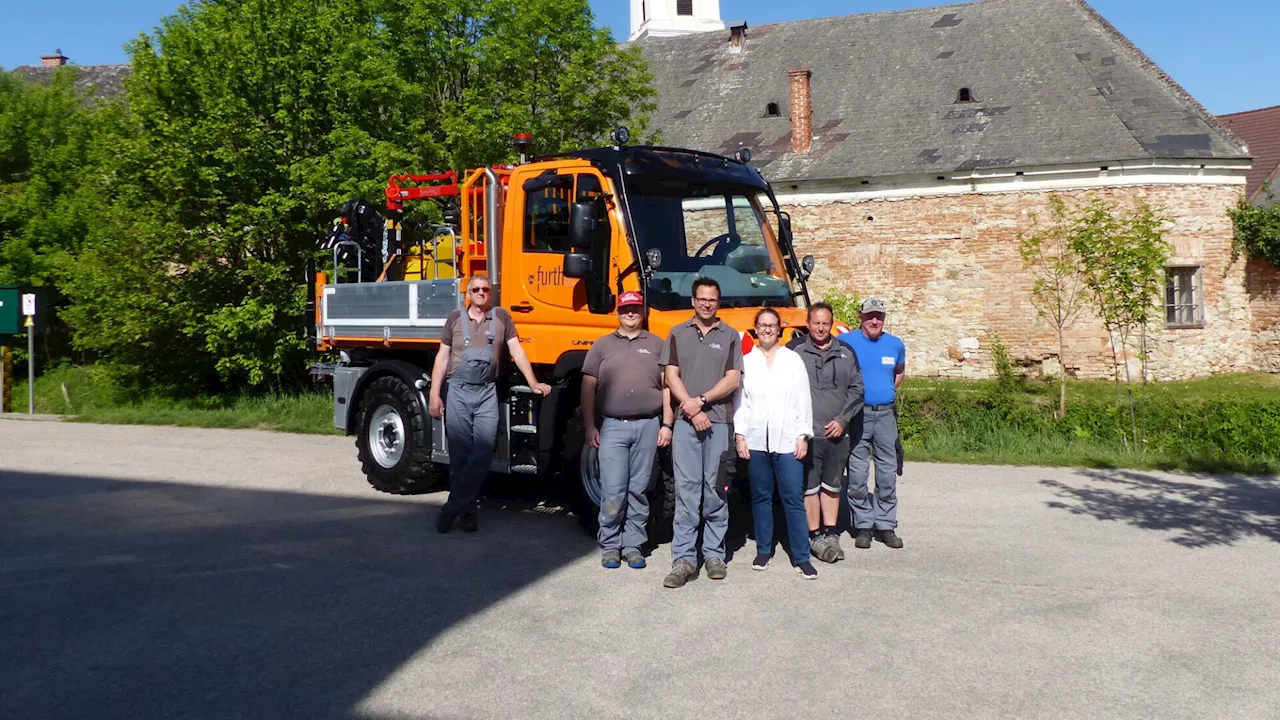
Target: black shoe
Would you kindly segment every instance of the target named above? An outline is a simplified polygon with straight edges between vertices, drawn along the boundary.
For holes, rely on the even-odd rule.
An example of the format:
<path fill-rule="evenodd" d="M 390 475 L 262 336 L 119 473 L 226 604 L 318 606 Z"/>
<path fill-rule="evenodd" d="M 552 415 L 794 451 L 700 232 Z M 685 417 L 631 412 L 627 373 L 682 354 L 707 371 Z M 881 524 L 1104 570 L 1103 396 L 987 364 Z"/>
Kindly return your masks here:
<path fill-rule="evenodd" d="M 753 561 L 751 566 L 753 570 L 760 571 L 766 570 L 771 559 L 771 555 L 762 553 L 758 553 Z"/>
<path fill-rule="evenodd" d="M 870 548 L 872 540 L 872 531 L 870 528 L 856 529 L 854 547 L 860 549 L 866 549 Z"/>
<path fill-rule="evenodd" d="M 807 580 L 812 580 L 817 578 L 818 574 L 811 562 L 807 561 L 794 565 L 795 570 L 802 575 L 803 578 Z"/>
<path fill-rule="evenodd" d="M 877 530 L 875 539 L 883 543 L 889 548 L 898 549 L 903 548 L 904 544 L 902 540 L 896 535 L 893 529 L 887 530 Z"/>
<path fill-rule="evenodd" d="M 436 527 L 437 531 L 442 534 L 450 532 L 453 528 L 457 518 L 452 514 L 442 510 L 437 518 Z"/>
<path fill-rule="evenodd" d="M 470 533 L 476 532 L 478 529 L 478 525 L 476 516 L 473 512 L 460 517 L 459 522 L 459 526 L 462 531 Z"/>

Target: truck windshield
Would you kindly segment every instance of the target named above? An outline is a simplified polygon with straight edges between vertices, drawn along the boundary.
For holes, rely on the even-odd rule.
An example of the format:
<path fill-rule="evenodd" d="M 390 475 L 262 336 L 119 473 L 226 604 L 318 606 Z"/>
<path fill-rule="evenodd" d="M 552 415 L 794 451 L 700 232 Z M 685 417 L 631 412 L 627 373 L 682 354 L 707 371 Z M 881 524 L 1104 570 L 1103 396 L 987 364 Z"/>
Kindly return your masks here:
<path fill-rule="evenodd" d="M 651 247 L 661 251 L 661 264 L 648 281 L 648 305 L 657 310 L 689 310 L 692 283 L 699 275 L 715 279 L 721 287 L 721 307 L 779 307 L 795 305 L 791 283 L 772 231 L 766 229 L 757 188 L 717 186 L 679 181 L 641 180 L 633 183 L 627 195 L 642 260 Z"/>

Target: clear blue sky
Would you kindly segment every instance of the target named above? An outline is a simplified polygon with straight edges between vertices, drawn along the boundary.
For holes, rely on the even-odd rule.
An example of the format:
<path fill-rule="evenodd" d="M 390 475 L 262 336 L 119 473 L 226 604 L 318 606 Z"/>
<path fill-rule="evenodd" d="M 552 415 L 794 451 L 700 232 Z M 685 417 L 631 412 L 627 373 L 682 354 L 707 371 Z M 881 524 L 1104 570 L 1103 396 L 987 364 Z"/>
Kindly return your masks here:
<path fill-rule="evenodd" d="M 1092 0 L 1092 5 L 1212 112 L 1221 114 L 1280 104 L 1280 0 Z M 0 67 L 11 68 L 24 64 L 38 64 L 40 56 L 59 48 L 77 64 L 119 63 L 127 60 L 121 46 L 142 31 L 148 31 L 181 4 L 174 0 L 56 0 L 50 4 L 23 0 L 0 0 L 0 18 L 4 18 L 4 29 L 0 36 Z M 750 25 L 844 14 L 924 7 L 947 3 L 916 0 L 720 0 L 723 19 L 746 19 Z M 590 0 L 600 24 L 612 27 L 615 36 L 623 40 L 629 31 L 629 0 Z"/>

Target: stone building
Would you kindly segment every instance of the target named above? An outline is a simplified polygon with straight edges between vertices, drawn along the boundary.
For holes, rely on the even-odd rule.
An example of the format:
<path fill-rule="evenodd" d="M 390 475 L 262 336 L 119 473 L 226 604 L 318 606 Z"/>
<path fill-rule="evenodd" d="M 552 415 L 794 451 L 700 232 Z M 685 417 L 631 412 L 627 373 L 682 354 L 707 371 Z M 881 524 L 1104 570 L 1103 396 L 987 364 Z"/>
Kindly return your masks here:
<path fill-rule="evenodd" d="M 818 296 L 841 290 L 888 300 L 890 330 L 907 339 L 912 374 L 972 377 L 991 375 L 990 343 L 997 331 L 1013 357 L 1033 371 L 1058 372 L 1056 335 L 1036 315 L 1029 299 L 1030 280 L 1018 253 L 1017 238 L 1056 191 L 1071 205 L 1097 192 L 1126 206 L 1142 198 L 1170 218 L 1166 236 L 1175 247 L 1167 272 L 1164 321 L 1148 328 L 1149 370 L 1157 380 L 1254 369 L 1280 371 L 1280 273 L 1267 263 L 1232 258 L 1232 225 L 1225 211 L 1241 198 L 1252 163 L 1248 147 L 1082 0 L 994 0 L 918 10 L 852 15 L 751 27 L 742 21 L 722 23 L 716 1 L 632 0 L 633 34 L 652 70 L 659 95 L 655 124 L 664 143 L 730 153 L 746 146 L 792 216 L 799 250 L 820 258 L 812 283 Z M 1071 330 L 1064 365 L 1077 377 L 1109 377 L 1113 362 L 1107 335 L 1096 318 L 1084 317 Z M 671 18 L 713 30 L 671 35 Z M 635 22 L 638 17 L 657 18 L 663 34 Z"/>

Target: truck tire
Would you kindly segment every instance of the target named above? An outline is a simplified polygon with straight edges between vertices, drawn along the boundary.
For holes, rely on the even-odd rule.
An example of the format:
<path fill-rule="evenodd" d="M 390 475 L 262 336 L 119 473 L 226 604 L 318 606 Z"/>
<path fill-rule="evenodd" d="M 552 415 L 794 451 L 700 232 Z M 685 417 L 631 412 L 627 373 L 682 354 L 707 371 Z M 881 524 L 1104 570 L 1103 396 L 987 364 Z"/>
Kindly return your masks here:
<path fill-rule="evenodd" d="M 558 474 L 562 497 L 585 531 L 594 536 L 598 531 L 598 518 L 601 496 L 597 450 L 587 445 L 585 423 L 579 407 L 567 422 L 565 427 L 561 469 Z M 669 449 L 658 449 L 648 494 L 650 502 L 649 533 L 651 540 L 657 532 L 669 532 L 675 504 L 674 477 L 671 462 L 671 454 Z"/>
<path fill-rule="evenodd" d="M 426 408 L 422 407 L 419 397 L 404 381 L 392 374 L 374 379 L 365 389 L 360 400 L 355 441 L 362 469 L 371 486 L 379 491 L 399 495 L 417 494 L 431 490 L 443 480 L 444 472 L 432 462 L 430 427 Z"/>

